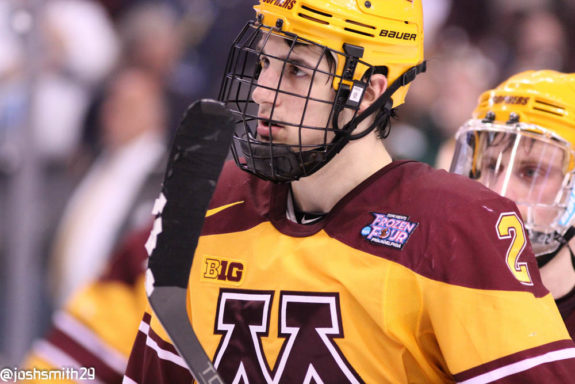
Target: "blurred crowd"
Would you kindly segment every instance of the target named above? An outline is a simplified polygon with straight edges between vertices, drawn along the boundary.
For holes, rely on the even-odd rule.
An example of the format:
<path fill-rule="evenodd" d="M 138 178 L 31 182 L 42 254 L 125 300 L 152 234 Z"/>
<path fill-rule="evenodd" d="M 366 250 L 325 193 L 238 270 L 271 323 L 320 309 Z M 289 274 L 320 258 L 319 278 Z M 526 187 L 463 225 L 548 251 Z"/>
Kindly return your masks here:
<path fill-rule="evenodd" d="M 164 168 L 166 146 L 186 107 L 198 97 L 216 97 L 229 45 L 243 24 L 252 14 L 252 1 L 178 0 L 147 1 L 139 0 L 5 0 L 0 3 L 0 309 L 0 363 L 19 361 L 33 338 L 42 334 L 49 324 L 51 313 L 64 304 L 75 290 L 100 274 L 119 239 L 149 220 L 153 201 L 157 197 Z"/>
<path fill-rule="evenodd" d="M 27 298 L 8 296 L 24 285 L 29 286 L 37 302 L 29 340 L 21 341 L 23 350 L 34 337 L 43 333 L 51 314 L 81 285 L 99 274 L 120 238 L 149 221 L 151 208 L 162 176 L 167 143 L 187 105 L 199 98 L 216 97 L 230 44 L 246 20 L 252 17 L 254 0 L 171 0 L 155 1 L 133 0 L 3 0 L 0 4 L 0 309 L 0 364 L 19 358 L 7 334 L 15 327 L 11 311 Z M 571 73 L 575 67 L 575 53 L 568 42 L 575 38 L 575 26 L 568 18 L 575 13 L 575 3 L 569 0 L 487 0 L 481 1 L 423 0 L 428 71 L 414 83 L 386 142 L 394 157 L 417 159 L 442 168 L 449 168 L 451 140 L 458 127 L 469 117 L 480 93 L 513 74 L 528 69 L 553 69 Z M 36 213 L 29 240 L 37 243 L 29 260 L 39 266 L 37 275 L 14 276 L 11 260 L 22 238 L 14 234 L 28 209 Z M 21 206 L 19 173 L 31 158 L 34 162 L 38 203 Z M 22 144 L 22 130 L 27 130 L 29 142 Z"/>

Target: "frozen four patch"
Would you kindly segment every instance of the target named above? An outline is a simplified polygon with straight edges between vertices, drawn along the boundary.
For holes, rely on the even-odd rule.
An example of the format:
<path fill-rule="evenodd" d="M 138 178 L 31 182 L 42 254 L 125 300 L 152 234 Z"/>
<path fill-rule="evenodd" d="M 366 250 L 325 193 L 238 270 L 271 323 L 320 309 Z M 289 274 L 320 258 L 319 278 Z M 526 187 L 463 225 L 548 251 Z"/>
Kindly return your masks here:
<path fill-rule="evenodd" d="M 375 213 L 372 212 L 374 219 L 372 223 L 361 230 L 361 235 L 370 242 L 375 244 L 387 246 L 398 249 L 402 249 L 407 242 L 409 238 L 416 228 L 418 223 L 409 221 L 407 216 L 388 213 L 387 214 Z"/>

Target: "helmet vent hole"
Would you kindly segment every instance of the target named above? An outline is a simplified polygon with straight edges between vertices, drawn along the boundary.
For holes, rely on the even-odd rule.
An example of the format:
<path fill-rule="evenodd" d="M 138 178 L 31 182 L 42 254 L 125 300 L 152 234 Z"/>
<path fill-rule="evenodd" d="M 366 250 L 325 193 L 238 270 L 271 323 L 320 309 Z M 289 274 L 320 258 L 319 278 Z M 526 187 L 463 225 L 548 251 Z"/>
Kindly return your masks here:
<path fill-rule="evenodd" d="M 374 35 L 369 33 L 364 32 L 349 28 L 344 28 L 344 30 L 350 32 L 360 34 L 365 36 L 374 37 Z"/>
<path fill-rule="evenodd" d="M 317 10 L 304 5 L 302 5 L 301 8 L 310 12 L 312 12 L 325 17 L 332 17 L 332 15 L 328 13 Z M 298 15 L 302 16 L 304 15 L 300 14 Z"/>
<path fill-rule="evenodd" d="M 352 20 L 348 20 L 350 19 L 346 20 L 347 23 L 362 27 L 363 27 L 367 28 L 376 30 L 375 26 L 370 25 L 359 22 Z"/>
<path fill-rule="evenodd" d="M 561 116 L 565 115 L 563 113 L 559 113 L 545 109 L 534 107 L 533 109 L 538 111 L 543 112 L 549 113 L 557 116 Z"/>
<path fill-rule="evenodd" d="M 565 114 L 565 109 L 562 107 L 558 105 L 549 103 L 541 100 L 535 99 L 534 105 L 533 108 L 535 110 L 552 114 L 556 116 L 564 116 Z"/>
<path fill-rule="evenodd" d="M 305 19 L 322 24 L 327 25 L 329 25 L 329 22 L 304 14 L 300 13 L 297 15 Z"/>

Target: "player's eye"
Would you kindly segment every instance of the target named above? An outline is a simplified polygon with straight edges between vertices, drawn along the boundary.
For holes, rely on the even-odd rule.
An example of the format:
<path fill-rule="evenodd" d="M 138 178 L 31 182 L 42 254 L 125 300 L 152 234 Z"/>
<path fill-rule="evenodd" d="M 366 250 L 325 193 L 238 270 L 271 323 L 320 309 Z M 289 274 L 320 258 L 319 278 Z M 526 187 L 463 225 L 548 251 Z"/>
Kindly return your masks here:
<path fill-rule="evenodd" d="M 485 159 L 483 164 L 482 171 L 486 173 L 487 174 L 497 174 L 503 171 L 503 166 L 500 164 L 498 167 L 496 159 L 490 158 L 489 159 Z"/>
<path fill-rule="evenodd" d="M 266 56 L 260 56 L 259 63 L 260 71 L 261 69 L 265 69 L 269 66 L 270 62 L 269 58 Z"/>
<path fill-rule="evenodd" d="M 527 163 L 522 165 L 518 170 L 518 175 L 520 179 L 525 183 L 529 184 L 538 183 L 544 183 L 550 175 L 549 176 L 550 171 L 547 166 L 543 166 L 536 164 Z"/>
<path fill-rule="evenodd" d="M 288 64 L 287 66 L 287 70 L 290 75 L 297 77 L 304 77 L 308 75 L 308 74 L 307 70 L 297 65 L 292 64 Z"/>
<path fill-rule="evenodd" d="M 540 171 L 537 167 L 531 166 L 522 166 L 519 173 L 521 178 L 524 180 L 532 180 L 539 175 L 540 175 Z"/>

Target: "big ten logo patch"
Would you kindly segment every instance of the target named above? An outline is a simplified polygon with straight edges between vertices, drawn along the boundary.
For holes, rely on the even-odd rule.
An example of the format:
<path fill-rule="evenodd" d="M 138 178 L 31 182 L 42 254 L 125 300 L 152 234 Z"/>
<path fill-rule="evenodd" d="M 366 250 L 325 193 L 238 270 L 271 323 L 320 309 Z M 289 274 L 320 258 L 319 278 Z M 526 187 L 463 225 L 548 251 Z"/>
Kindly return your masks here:
<path fill-rule="evenodd" d="M 238 285 L 242 283 L 245 273 L 245 267 L 242 262 L 235 260 L 218 257 L 204 256 L 203 261 L 201 279 L 205 281 L 220 282 L 226 282 Z"/>

